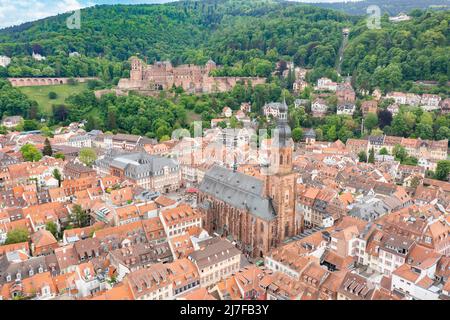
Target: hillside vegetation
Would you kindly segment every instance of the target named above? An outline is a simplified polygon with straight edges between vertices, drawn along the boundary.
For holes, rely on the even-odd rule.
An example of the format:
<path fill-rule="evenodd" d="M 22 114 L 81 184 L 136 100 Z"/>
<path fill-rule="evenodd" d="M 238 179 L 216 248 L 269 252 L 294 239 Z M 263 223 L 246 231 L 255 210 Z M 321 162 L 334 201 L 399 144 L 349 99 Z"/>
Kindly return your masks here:
<path fill-rule="evenodd" d="M 350 16 L 344 13 L 293 2 L 216 0 L 212 1 L 189 1 L 155 5 L 128 5 L 98 6 L 81 10 L 81 29 L 67 29 L 66 22 L 67 14 L 49 18 L 0 31 L 0 54 L 16 57 L 7 69 L 0 67 L 0 76 L 98 76 L 109 82 L 116 83 L 120 77 L 127 77 L 129 70 L 128 58 L 136 54 L 150 62 L 157 60 L 170 60 L 175 64 L 187 63 L 202 64 L 211 59 L 226 67 L 215 75 L 268 76 L 273 70 L 276 62 L 281 59 L 292 60 L 298 65 L 316 69 L 313 80 L 322 75 L 330 75 L 335 65 L 344 27 L 351 27 L 352 31 L 343 64 L 343 73 L 356 76 L 356 83 L 359 88 L 368 89 L 379 86 L 386 90 L 405 86 L 405 81 L 434 80 L 443 83 L 449 80 L 449 63 L 450 59 L 449 40 L 450 11 L 412 11 L 412 21 L 396 24 L 390 23 L 387 16 L 383 17 L 382 30 L 368 30 L 364 18 L 360 16 Z M 47 57 L 47 61 L 35 62 L 30 56 L 33 50 Z M 78 52 L 83 56 L 69 58 L 68 52 Z"/>
<path fill-rule="evenodd" d="M 413 86 L 412 81 L 423 80 L 435 80 L 443 87 L 450 78 L 450 11 L 415 11 L 411 13 L 413 18 L 409 21 L 398 23 L 390 23 L 385 15 L 382 20 L 381 29 L 368 30 L 364 20 L 356 25 L 350 37 L 350 41 L 346 50 L 343 66 L 343 72 L 355 76 L 357 88 L 370 90 L 377 86 L 386 91 L 396 89 L 410 90 Z"/>
<path fill-rule="evenodd" d="M 229 1 L 182 2 L 159 5 L 142 5 L 130 6 L 122 5 L 93 7 L 81 11 L 81 29 L 68 30 L 65 22 L 68 14 L 58 16 L 0 31 L 0 54 L 18 57 L 7 70 L 0 70 L 0 74 L 12 76 L 87 76 L 98 75 L 107 80 L 126 75 L 129 65 L 122 63 L 136 53 L 148 61 L 170 59 L 174 64 L 187 63 L 204 63 L 210 58 L 228 67 L 227 73 L 266 76 L 272 71 L 275 62 L 284 57 L 294 58 L 296 63 L 311 67 L 321 66 L 333 67 L 342 36 L 341 31 L 344 26 L 350 24 L 353 18 L 338 12 L 292 3 L 280 3 L 264 1 Z M 40 63 L 28 58 L 34 50 L 47 57 L 47 62 Z M 75 51 L 81 54 L 81 58 L 69 58 L 68 53 Z"/>

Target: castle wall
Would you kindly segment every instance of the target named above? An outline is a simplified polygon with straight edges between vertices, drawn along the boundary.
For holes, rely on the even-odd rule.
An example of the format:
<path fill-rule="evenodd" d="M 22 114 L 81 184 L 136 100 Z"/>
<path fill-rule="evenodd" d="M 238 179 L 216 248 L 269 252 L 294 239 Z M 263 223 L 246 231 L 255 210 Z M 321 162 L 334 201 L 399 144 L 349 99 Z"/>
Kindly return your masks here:
<path fill-rule="evenodd" d="M 34 86 L 42 86 L 67 84 L 70 78 L 62 78 L 54 77 L 52 78 L 8 78 L 8 80 L 11 84 L 13 87 Z M 75 80 L 81 83 L 87 82 L 89 80 L 97 79 L 99 78 L 91 77 L 85 77 L 83 78 L 72 78 Z"/>

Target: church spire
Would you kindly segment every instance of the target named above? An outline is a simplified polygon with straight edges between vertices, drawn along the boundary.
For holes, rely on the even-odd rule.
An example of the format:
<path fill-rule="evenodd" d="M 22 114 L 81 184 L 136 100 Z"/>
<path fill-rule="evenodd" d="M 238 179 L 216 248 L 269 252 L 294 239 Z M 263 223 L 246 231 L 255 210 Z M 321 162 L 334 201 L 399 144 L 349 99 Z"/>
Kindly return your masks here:
<path fill-rule="evenodd" d="M 287 120 L 288 116 L 288 107 L 286 103 L 285 96 L 283 96 L 283 102 L 279 106 L 279 113 L 277 121 L 277 126 L 275 132 L 276 132 L 275 137 L 275 142 L 277 147 L 281 148 L 286 147 L 291 145 L 291 129 L 289 125 Z"/>

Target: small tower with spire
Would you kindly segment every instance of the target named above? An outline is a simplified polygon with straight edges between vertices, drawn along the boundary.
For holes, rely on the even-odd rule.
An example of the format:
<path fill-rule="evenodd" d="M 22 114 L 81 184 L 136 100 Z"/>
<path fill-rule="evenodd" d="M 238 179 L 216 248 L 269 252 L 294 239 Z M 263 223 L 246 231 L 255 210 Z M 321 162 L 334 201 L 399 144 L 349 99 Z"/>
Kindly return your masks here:
<path fill-rule="evenodd" d="M 270 163 L 273 170 L 276 170 L 275 173 L 282 174 L 291 172 L 293 167 L 292 164 L 292 160 L 293 144 L 291 136 L 291 129 L 288 123 L 288 107 L 284 97 L 282 102 L 279 107 L 279 115 L 277 121 L 277 126 L 273 132 L 271 160 Z"/>

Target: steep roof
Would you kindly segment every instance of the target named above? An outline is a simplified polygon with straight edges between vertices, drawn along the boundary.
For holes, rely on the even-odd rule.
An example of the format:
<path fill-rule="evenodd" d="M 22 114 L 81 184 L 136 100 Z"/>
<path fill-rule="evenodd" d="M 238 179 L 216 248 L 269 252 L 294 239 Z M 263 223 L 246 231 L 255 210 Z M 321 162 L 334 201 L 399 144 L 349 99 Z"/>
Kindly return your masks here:
<path fill-rule="evenodd" d="M 262 180 L 237 172 L 232 171 L 218 166 L 213 166 L 206 174 L 200 186 L 200 191 L 211 195 L 218 199 L 223 201 L 234 207 L 241 209 L 246 209 L 252 214 L 264 220 L 271 220 L 275 218 L 276 214 L 270 201 L 263 196 L 263 192 L 264 184 Z"/>

